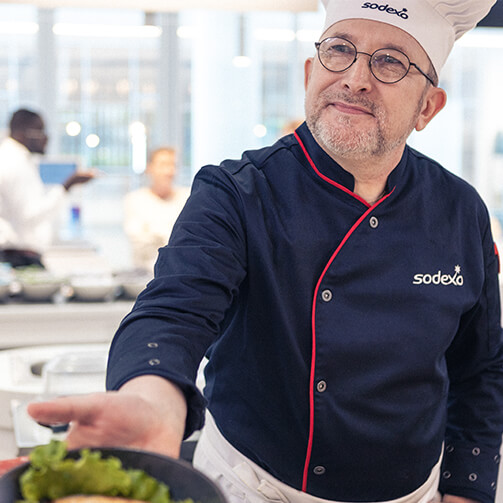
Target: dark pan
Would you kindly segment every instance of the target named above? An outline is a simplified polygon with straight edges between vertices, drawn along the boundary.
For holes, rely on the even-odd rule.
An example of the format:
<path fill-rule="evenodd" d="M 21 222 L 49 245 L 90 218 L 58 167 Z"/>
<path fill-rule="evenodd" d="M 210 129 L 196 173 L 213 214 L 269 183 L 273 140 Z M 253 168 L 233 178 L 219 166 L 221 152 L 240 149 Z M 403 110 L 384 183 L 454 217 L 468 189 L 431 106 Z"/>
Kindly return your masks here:
<path fill-rule="evenodd" d="M 178 460 L 154 453 L 136 450 L 117 448 L 98 448 L 104 458 L 114 456 L 121 460 L 124 468 L 131 468 L 144 470 L 148 474 L 169 486 L 172 499 L 176 501 L 190 498 L 196 503 L 227 503 L 221 491 L 210 479 L 183 460 Z M 5 503 L 13 503 L 21 498 L 18 481 L 20 476 L 30 464 L 26 463 L 5 473 L 0 479 L 0 502 Z M 75 458 L 79 457 L 79 450 L 69 451 L 68 456 Z"/>

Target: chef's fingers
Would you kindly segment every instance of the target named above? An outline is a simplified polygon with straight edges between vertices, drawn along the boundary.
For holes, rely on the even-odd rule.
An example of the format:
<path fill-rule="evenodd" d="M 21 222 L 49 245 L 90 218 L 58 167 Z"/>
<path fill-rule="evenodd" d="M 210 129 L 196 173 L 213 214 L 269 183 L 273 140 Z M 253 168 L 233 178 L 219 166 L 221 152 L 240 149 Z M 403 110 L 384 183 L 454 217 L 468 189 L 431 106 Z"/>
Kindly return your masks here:
<path fill-rule="evenodd" d="M 94 394 L 92 395 L 80 395 L 60 397 L 49 401 L 39 402 L 33 402 L 28 405 L 27 410 L 30 416 L 38 422 L 46 424 L 57 424 L 68 423 L 75 420 L 80 421 L 88 421 L 99 412 L 101 400 L 93 396 L 102 394 Z"/>
<path fill-rule="evenodd" d="M 161 408 L 136 393 L 129 391 L 110 391 L 85 395 L 68 396 L 45 402 L 34 402 L 29 404 L 28 412 L 36 421 L 48 424 L 70 423 L 70 427 L 66 439 L 69 449 L 84 446 L 120 446 L 133 447 L 178 457 L 183 435 L 183 430 L 176 420 L 170 420 L 170 408 Z"/>

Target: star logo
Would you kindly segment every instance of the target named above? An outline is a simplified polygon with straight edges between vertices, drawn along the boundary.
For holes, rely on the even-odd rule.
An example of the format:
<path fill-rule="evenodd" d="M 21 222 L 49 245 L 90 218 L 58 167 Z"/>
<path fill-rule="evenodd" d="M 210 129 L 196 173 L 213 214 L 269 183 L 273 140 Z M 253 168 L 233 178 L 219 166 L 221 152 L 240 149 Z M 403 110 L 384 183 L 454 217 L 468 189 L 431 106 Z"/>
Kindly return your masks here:
<path fill-rule="evenodd" d="M 461 270 L 461 269 L 460 265 L 456 265 L 454 268 L 456 274 L 460 274 Z"/>

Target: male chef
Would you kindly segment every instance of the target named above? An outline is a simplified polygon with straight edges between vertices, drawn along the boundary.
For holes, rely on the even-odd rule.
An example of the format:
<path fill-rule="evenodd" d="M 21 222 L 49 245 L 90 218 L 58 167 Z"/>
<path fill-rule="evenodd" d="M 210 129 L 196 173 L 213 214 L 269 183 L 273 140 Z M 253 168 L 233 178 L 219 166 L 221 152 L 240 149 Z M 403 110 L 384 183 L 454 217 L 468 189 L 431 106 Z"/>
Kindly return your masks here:
<path fill-rule="evenodd" d="M 219 482 L 231 503 L 275 501 L 287 503 L 360 502 L 426 503 L 442 497 L 444 502 L 494 501 L 503 423 L 503 362 L 498 285 L 498 262 L 486 207 L 472 187 L 405 143 L 412 130 L 422 130 L 444 106 L 447 94 L 437 86 L 438 76 L 455 40 L 487 14 L 494 0 L 394 0 L 388 3 L 357 0 L 325 0 L 326 22 L 314 55 L 305 63 L 306 123 L 270 147 L 244 153 L 242 159 L 202 168 L 195 178 L 191 196 L 176 225 L 168 246 L 160 250 L 154 277 L 121 325 L 111 347 L 107 381 L 109 393 L 30 406 L 30 414 L 42 421 L 73 421 L 68 439 L 70 446 L 119 444 L 177 455 L 183 438 L 204 425 L 193 464 Z M 193 384 L 203 355 L 208 356 L 204 399 Z"/>

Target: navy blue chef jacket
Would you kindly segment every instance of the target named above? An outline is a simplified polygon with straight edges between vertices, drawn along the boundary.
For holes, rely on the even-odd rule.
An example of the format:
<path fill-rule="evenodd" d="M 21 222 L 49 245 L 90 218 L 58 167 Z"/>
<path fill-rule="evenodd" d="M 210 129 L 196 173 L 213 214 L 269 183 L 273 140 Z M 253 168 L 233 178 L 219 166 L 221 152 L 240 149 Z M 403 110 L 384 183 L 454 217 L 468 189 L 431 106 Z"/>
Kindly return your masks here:
<path fill-rule="evenodd" d="M 143 374 L 159 374 L 181 385 L 189 404 L 186 435 L 202 425 L 205 402 L 193 384 L 202 355 L 208 353 L 205 398 L 221 432 L 237 449 L 285 483 L 319 497 L 345 501 L 374 501 L 394 499 L 411 492 L 424 483 L 446 444 L 440 490 L 488 502 L 494 498 L 502 430 L 503 394 L 502 350 L 497 258 L 486 207 L 471 186 L 409 147 L 389 177 L 386 196 L 371 207 L 352 192 L 355 180 L 320 148 L 305 125 L 268 148 L 246 152 L 240 160 L 226 160 L 219 166 L 204 166 L 196 176 L 189 199 L 176 224 L 168 245 L 160 250 L 154 278 L 120 326 L 111 347 L 107 386 L 115 390 L 127 380 Z"/>

